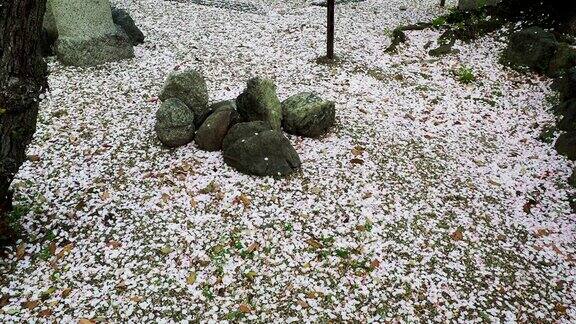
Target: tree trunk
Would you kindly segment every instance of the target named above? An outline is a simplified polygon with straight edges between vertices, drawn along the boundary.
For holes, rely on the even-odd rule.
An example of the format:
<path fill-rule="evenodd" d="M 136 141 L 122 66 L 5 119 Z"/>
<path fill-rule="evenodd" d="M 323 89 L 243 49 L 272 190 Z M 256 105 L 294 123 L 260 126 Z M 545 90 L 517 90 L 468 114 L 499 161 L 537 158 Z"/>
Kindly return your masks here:
<path fill-rule="evenodd" d="M 39 43 L 46 4 L 46 0 L 0 0 L 0 121 L 0 245 L 5 244 L 16 237 L 11 228 L 8 217 L 12 207 L 10 185 L 19 168 L 26 158 L 25 151 L 36 129 L 39 101 L 39 95 L 47 89 L 47 69 L 39 51 Z"/>

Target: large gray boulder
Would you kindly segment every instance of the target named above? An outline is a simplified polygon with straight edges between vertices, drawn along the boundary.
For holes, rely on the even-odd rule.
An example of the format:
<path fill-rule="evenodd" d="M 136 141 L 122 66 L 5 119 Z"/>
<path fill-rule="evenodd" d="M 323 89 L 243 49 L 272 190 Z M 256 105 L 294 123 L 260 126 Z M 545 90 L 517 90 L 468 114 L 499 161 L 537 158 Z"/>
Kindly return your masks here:
<path fill-rule="evenodd" d="M 558 129 L 565 131 L 576 131 L 576 100 L 572 99 L 564 102 L 559 105 L 555 107 L 555 111 L 563 117 L 560 120 L 557 125 Z"/>
<path fill-rule="evenodd" d="M 223 154 L 225 163 L 243 173 L 260 176 L 283 176 L 288 175 L 299 169 L 301 165 L 300 159 L 297 153 L 287 138 L 279 130 L 267 130 L 257 133 L 252 136 L 240 139 L 231 144 L 225 149 Z"/>
<path fill-rule="evenodd" d="M 282 104 L 282 123 L 286 132 L 307 137 L 315 137 L 323 135 L 334 125 L 335 119 L 335 103 L 323 100 L 316 94 L 309 92 L 304 92 L 295 95 L 285 100 Z"/>
<path fill-rule="evenodd" d="M 156 118 L 155 131 L 160 141 L 168 147 L 176 147 L 184 145 L 192 141 L 194 137 L 195 128 L 194 125 L 194 115 L 190 109 L 181 101 L 175 98 L 171 98 L 163 102 L 156 113 Z"/>
<path fill-rule="evenodd" d="M 227 134 L 223 140 L 222 149 L 225 150 L 231 145 L 238 141 L 244 141 L 248 138 L 257 135 L 260 133 L 271 129 L 268 123 L 261 121 L 256 121 L 254 122 L 248 122 L 238 123 L 232 126 Z"/>
<path fill-rule="evenodd" d="M 195 142 L 200 149 L 208 151 L 217 151 L 221 149 L 223 140 L 231 126 L 239 121 L 240 118 L 237 112 L 233 109 L 220 109 L 209 116 L 198 130 L 195 136 Z"/>
<path fill-rule="evenodd" d="M 263 121 L 268 123 L 272 129 L 280 130 L 282 117 L 281 104 L 276 93 L 276 87 L 271 80 L 256 77 L 251 79 L 247 82 L 247 86 L 243 93 L 239 95 L 236 101 L 238 112 L 245 121 Z"/>
<path fill-rule="evenodd" d="M 50 34 L 57 33 L 58 40 L 54 44 L 56 55 L 63 64 L 78 66 L 91 66 L 134 57 L 134 52 L 129 39 L 122 30 L 117 28 L 112 19 L 111 9 L 108 0 L 49 0 L 45 25 Z"/>
<path fill-rule="evenodd" d="M 113 22 L 118 26 L 122 28 L 131 41 L 132 45 L 136 45 L 141 44 L 144 42 L 145 37 L 141 30 L 137 27 L 134 21 L 127 11 L 123 9 L 119 8 L 112 8 L 112 14 Z"/>
<path fill-rule="evenodd" d="M 569 160 L 576 160 L 576 130 L 571 132 L 567 132 L 560 135 L 556 142 L 555 147 L 559 154 L 566 156 Z"/>
<path fill-rule="evenodd" d="M 569 69 L 561 76 L 555 79 L 552 85 L 552 88 L 560 93 L 561 99 L 562 100 L 576 99 L 576 66 Z"/>
<path fill-rule="evenodd" d="M 206 83 L 204 77 L 198 72 L 192 69 L 188 69 L 181 71 L 175 71 L 169 74 L 166 80 L 163 88 L 159 96 L 162 101 L 167 100 L 171 98 L 175 98 L 179 99 L 193 112 L 195 117 L 203 115 L 208 107 L 208 92 Z"/>
<path fill-rule="evenodd" d="M 542 73 L 547 73 L 551 62 L 553 60 L 559 45 L 554 35 L 538 27 L 530 27 L 514 33 L 510 37 L 508 45 L 502 53 L 501 62 L 514 68 L 529 68 Z"/>

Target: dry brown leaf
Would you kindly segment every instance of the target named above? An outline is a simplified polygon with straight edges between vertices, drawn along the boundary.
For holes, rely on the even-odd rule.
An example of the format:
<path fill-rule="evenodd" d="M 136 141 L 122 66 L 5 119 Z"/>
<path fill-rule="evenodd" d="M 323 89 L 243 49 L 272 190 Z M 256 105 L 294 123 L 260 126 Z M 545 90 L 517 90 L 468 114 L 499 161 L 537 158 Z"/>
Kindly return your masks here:
<path fill-rule="evenodd" d="M 538 238 L 547 236 L 551 234 L 551 231 L 547 229 L 541 228 L 543 229 L 538 229 L 535 234 Z"/>
<path fill-rule="evenodd" d="M 29 161 L 35 162 L 40 161 L 40 156 L 36 155 L 29 155 L 28 158 Z"/>
<path fill-rule="evenodd" d="M 371 261 L 370 266 L 371 269 L 376 269 L 380 267 L 380 261 L 376 259 L 375 259 Z"/>
<path fill-rule="evenodd" d="M 102 191 L 104 192 L 100 193 L 100 199 L 104 201 L 108 200 L 110 197 L 110 193 L 107 191 Z"/>
<path fill-rule="evenodd" d="M 50 309 L 45 309 L 43 310 L 38 313 L 40 317 L 48 317 L 52 315 L 52 310 Z"/>
<path fill-rule="evenodd" d="M 122 246 L 123 245 L 119 242 L 114 240 L 110 240 L 107 244 L 107 246 L 113 249 L 116 249 Z"/>
<path fill-rule="evenodd" d="M 239 311 L 244 314 L 250 313 L 252 311 L 250 305 L 242 303 L 242 304 L 239 305 Z"/>
<path fill-rule="evenodd" d="M 303 300 L 299 300 L 297 303 L 303 308 L 305 309 L 309 307 L 308 303 L 307 302 Z"/>
<path fill-rule="evenodd" d="M 161 197 L 161 199 L 163 203 L 167 203 L 170 199 L 170 197 L 167 193 L 163 193 Z"/>
<path fill-rule="evenodd" d="M 79 318 L 78 324 L 94 324 L 96 323 L 88 319 L 82 318 L 80 320 Z"/>
<path fill-rule="evenodd" d="M 23 306 L 29 310 L 31 310 L 37 307 L 40 303 L 40 301 L 38 300 L 32 300 L 24 303 Z"/>
<path fill-rule="evenodd" d="M 144 300 L 144 297 L 140 296 L 130 296 L 129 299 L 134 302 L 138 303 Z"/>
<path fill-rule="evenodd" d="M 51 242 L 49 245 L 49 251 L 51 255 L 55 255 L 56 253 L 56 251 L 57 247 L 55 242 Z"/>
<path fill-rule="evenodd" d="M 25 249 L 25 245 L 26 244 L 22 243 L 18 245 L 16 251 L 16 256 L 18 260 L 22 259 L 25 255 L 26 251 Z"/>
<path fill-rule="evenodd" d="M 554 308 L 554 310 L 558 313 L 562 315 L 566 315 L 568 307 L 563 304 L 559 303 L 557 303 Z"/>
<path fill-rule="evenodd" d="M 241 203 L 244 207 L 246 209 L 250 207 L 251 201 L 250 197 L 244 194 L 241 194 L 235 198 L 234 201 L 236 204 Z"/>
<path fill-rule="evenodd" d="M 191 272 L 186 279 L 187 284 L 191 285 L 195 283 L 196 282 L 197 276 L 196 272 Z"/>
<path fill-rule="evenodd" d="M 361 165 L 364 164 L 364 160 L 357 158 L 353 158 L 355 159 L 351 159 L 350 162 L 353 164 L 357 164 Z"/>
<path fill-rule="evenodd" d="M 67 288 L 62 291 L 61 296 L 64 298 L 66 298 L 71 294 L 72 290 L 71 288 Z"/>
<path fill-rule="evenodd" d="M 308 239 L 306 242 L 309 246 L 315 249 L 319 249 L 322 248 L 322 244 L 316 240 L 314 239 Z"/>
<path fill-rule="evenodd" d="M 3 295 L 1 296 L 0 297 L 0 308 L 1 308 L 9 304 L 10 296 L 8 295 Z"/>
<path fill-rule="evenodd" d="M 121 281 L 116 284 L 116 289 L 121 290 L 126 290 L 127 288 L 127 284 L 123 281 Z"/>
<path fill-rule="evenodd" d="M 463 232 L 459 229 L 458 229 L 452 233 L 451 236 L 452 239 L 458 241 L 463 240 Z"/>
<path fill-rule="evenodd" d="M 363 147 L 356 145 L 352 150 L 352 155 L 356 157 L 357 156 L 361 156 L 365 150 Z"/>
<path fill-rule="evenodd" d="M 260 244 L 256 242 L 255 242 L 253 243 L 247 248 L 247 252 L 251 253 L 257 250 L 258 248 L 259 250 Z"/>
<path fill-rule="evenodd" d="M 72 251 L 73 247 L 74 247 L 72 243 L 68 243 L 70 244 L 65 245 L 57 255 L 58 258 L 61 258 L 68 254 Z"/>

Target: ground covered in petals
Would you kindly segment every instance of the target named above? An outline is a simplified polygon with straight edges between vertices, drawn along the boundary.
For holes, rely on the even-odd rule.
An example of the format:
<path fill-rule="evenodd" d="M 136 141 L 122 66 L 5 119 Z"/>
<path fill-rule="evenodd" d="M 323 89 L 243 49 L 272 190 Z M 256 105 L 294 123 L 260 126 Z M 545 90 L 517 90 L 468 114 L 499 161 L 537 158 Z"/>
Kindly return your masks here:
<path fill-rule="evenodd" d="M 146 43 L 135 48 L 136 59 L 78 70 L 50 60 L 50 92 L 42 103 L 37 133 L 28 153 L 30 158 L 14 181 L 16 211 L 21 217 L 24 239 L 0 262 L 0 322 L 89 320 L 94 322 L 207 320 L 310 321 L 472 320 L 477 321 L 576 321 L 575 259 L 575 220 L 567 199 L 572 192 L 566 180 L 574 166 L 538 137 L 555 120 L 550 110 L 555 100 L 549 79 L 504 69 L 497 61 L 505 39 L 493 34 L 468 44 L 456 43 L 459 53 L 437 58 L 428 55 L 425 45 L 441 33 L 433 30 L 407 32 L 409 42 L 395 55 L 384 54 L 395 26 L 432 19 L 446 12 L 433 0 L 364 1 L 337 6 L 337 63 L 329 65 L 316 63 L 324 51 L 325 9 L 303 1 L 245 1 L 261 9 L 245 11 L 181 1 L 122 1 L 146 35 Z M 220 152 L 203 152 L 191 144 L 174 150 L 161 147 L 153 129 L 158 94 L 169 71 L 190 67 L 205 73 L 212 101 L 235 98 L 253 75 L 275 80 L 281 100 L 299 91 L 314 91 L 337 104 L 337 123 L 328 135 L 317 140 L 288 136 L 302 159 L 302 171 L 282 180 L 242 175 L 224 164 Z M 465 85 L 457 77 L 463 66 L 472 69 L 476 81 Z"/>

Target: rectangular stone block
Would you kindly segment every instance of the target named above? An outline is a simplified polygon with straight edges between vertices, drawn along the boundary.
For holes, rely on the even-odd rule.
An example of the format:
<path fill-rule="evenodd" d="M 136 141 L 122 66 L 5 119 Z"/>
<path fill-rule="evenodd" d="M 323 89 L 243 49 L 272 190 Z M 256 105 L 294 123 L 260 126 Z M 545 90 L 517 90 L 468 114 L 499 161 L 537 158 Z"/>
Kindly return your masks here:
<path fill-rule="evenodd" d="M 67 37 L 88 39 L 116 33 L 116 29 L 112 19 L 111 8 L 108 0 L 48 0 L 49 4 L 59 37 Z"/>

